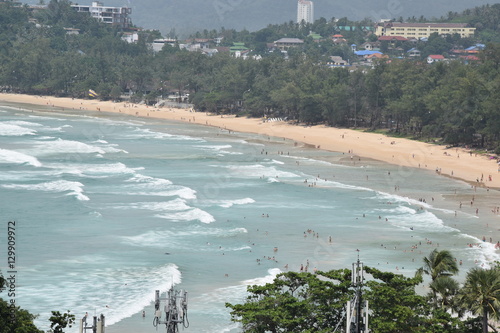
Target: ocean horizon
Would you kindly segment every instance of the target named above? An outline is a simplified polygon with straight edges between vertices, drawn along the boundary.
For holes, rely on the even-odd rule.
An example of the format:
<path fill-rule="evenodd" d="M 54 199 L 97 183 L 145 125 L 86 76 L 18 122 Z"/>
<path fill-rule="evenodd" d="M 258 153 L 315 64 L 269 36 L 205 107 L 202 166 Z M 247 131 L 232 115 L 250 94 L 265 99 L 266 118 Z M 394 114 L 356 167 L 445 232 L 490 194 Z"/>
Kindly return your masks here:
<path fill-rule="evenodd" d="M 240 332 L 238 324 L 232 323 L 225 303 L 244 303 L 247 285 L 269 283 L 279 272 L 307 267 L 308 271 L 348 268 L 359 258 L 365 265 L 410 276 L 422 265 L 422 258 L 436 248 L 450 250 L 460 264 L 459 280 L 472 267 L 487 267 L 500 258 L 495 245 L 500 239 L 494 207 L 499 206 L 499 191 L 481 188 L 425 170 L 397 166 L 351 154 L 325 151 L 282 138 L 235 132 L 208 126 L 100 112 L 64 112 L 45 106 L 5 103 L 0 106 L 0 186 L 2 234 L 7 235 L 7 221 L 16 221 L 16 304 L 40 316 L 35 320 L 38 328 L 48 330 L 50 311 L 70 311 L 79 319 L 86 313 L 106 316 L 107 332 L 153 332 L 154 291 L 165 292 L 171 287 L 188 291 L 188 332 Z M 6 237 L 0 239 L 0 269 L 5 276 L 8 270 Z M 76 325 L 67 332 L 78 332 Z"/>

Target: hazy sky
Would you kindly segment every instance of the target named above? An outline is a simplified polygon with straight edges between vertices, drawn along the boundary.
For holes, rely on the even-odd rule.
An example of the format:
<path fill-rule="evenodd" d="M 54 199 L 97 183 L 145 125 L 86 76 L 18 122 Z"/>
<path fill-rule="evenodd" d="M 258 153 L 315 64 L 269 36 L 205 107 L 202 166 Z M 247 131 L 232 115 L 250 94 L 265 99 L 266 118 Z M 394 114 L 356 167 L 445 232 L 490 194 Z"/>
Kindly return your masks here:
<path fill-rule="evenodd" d="M 133 23 L 141 27 L 159 30 L 166 34 L 172 28 L 176 28 L 176 32 L 191 32 L 206 29 L 234 28 L 238 30 L 245 28 L 252 31 L 261 29 L 270 24 L 277 24 L 296 20 L 297 0 L 185 0 L 181 1 L 173 0 L 102 0 L 105 6 L 127 6 L 133 8 L 132 19 Z M 422 0 L 418 1 L 410 0 L 314 0 L 315 12 L 315 18 L 324 17 L 328 20 L 333 17 L 339 18 L 344 17 L 353 20 L 359 20 L 366 18 L 377 21 L 383 18 L 394 18 L 415 16 L 419 18 L 422 14 L 428 19 L 445 15 L 450 11 L 459 11 L 494 2 L 483 0 Z M 92 0 L 72 1 L 84 5 L 90 5 Z M 23 0 L 24 3 L 38 3 L 38 0 Z"/>

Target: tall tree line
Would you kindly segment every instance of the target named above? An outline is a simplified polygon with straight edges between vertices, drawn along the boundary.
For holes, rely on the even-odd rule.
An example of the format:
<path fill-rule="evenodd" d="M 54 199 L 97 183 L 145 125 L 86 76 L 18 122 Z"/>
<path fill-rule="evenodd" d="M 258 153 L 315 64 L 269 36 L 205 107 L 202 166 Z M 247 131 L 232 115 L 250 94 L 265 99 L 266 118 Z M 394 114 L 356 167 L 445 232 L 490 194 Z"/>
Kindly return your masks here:
<path fill-rule="evenodd" d="M 498 265 L 487 269 L 476 267 L 468 271 L 463 284 L 459 284 L 453 277 L 459 270 L 456 259 L 449 251 L 434 249 L 428 256 L 423 258 L 423 267 L 418 270 L 412 278 L 390 272 L 384 272 L 372 267 L 364 267 L 365 278 L 361 283 L 362 294 L 361 299 L 369 302 L 369 331 L 375 333 L 478 333 L 497 332 L 497 322 L 500 311 L 500 269 Z M 347 301 L 352 300 L 358 287 L 351 284 L 351 271 L 347 269 L 337 269 L 326 272 L 318 271 L 313 274 L 305 272 L 288 272 L 278 274 L 273 282 L 260 286 L 249 286 L 247 298 L 243 304 L 225 304 L 231 311 L 232 320 L 241 323 L 244 333 L 274 332 L 345 332 L 346 308 Z M 427 295 L 417 292 L 427 275 L 431 278 L 427 286 L 429 291 Z"/>
<path fill-rule="evenodd" d="M 479 62 L 467 64 L 459 61 L 429 65 L 421 61 L 394 59 L 374 63 L 372 67 L 354 68 L 330 68 L 325 65 L 330 55 L 346 54 L 346 58 L 355 57 L 350 50 L 331 45 L 331 40 L 317 43 L 306 37 L 304 48 L 291 48 L 286 60 L 280 52 L 266 53 L 262 60 L 235 58 L 223 52 L 212 57 L 168 46 L 156 54 L 149 48 L 147 42 L 158 36 L 159 32 L 142 32 L 138 43 L 130 44 L 120 39 L 122 32 L 73 11 L 68 0 L 51 0 L 46 10 L 31 10 L 26 7 L 16 7 L 9 3 L 0 3 L 0 85 L 3 90 L 34 94 L 44 94 L 85 98 L 89 89 L 97 91 L 101 98 L 119 100 L 124 92 L 130 93 L 134 102 L 143 100 L 151 104 L 173 91 L 190 94 L 190 99 L 198 111 L 244 115 L 256 117 L 277 116 L 300 123 L 385 130 L 395 134 L 454 145 L 467 145 L 500 151 L 500 115 L 498 90 L 500 86 L 500 44 L 490 43 L 481 54 Z M 254 33 L 222 30 L 221 34 L 227 37 L 226 43 L 247 38 L 249 44 L 258 46 L 288 32 L 304 35 L 307 27 L 291 23 L 273 26 Z M 321 30 L 333 23 L 318 19 L 314 27 Z M 66 35 L 65 27 L 80 28 L 80 35 Z M 442 38 L 434 37 L 436 44 L 442 43 Z M 37 24 L 29 23 L 29 19 L 36 19 Z M 346 20 L 345 24 L 356 24 Z"/>

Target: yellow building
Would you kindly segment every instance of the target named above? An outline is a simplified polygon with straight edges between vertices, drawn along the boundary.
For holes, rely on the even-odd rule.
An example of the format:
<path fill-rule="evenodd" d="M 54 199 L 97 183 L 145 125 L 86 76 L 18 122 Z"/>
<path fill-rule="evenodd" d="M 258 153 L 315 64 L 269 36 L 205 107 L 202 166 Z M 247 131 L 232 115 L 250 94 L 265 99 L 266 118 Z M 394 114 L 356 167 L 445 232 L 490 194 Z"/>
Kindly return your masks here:
<path fill-rule="evenodd" d="M 437 33 L 440 35 L 449 35 L 458 34 L 463 38 L 473 37 L 476 28 L 469 27 L 467 23 L 411 23 L 389 22 L 384 22 L 377 25 L 375 33 L 378 36 L 401 36 L 407 38 L 428 38 L 433 33 Z"/>

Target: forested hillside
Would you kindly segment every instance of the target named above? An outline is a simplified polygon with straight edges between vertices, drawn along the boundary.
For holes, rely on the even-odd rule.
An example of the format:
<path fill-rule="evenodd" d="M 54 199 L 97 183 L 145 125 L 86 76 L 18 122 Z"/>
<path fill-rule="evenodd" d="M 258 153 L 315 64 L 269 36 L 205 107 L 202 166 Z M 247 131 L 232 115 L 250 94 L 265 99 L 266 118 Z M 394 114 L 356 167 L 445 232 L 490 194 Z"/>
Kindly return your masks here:
<path fill-rule="evenodd" d="M 236 58 L 225 52 L 209 57 L 199 52 L 190 52 L 167 46 L 159 53 L 152 52 L 145 42 L 155 34 L 144 33 L 138 44 L 128 44 L 120 39 L 121 33 L 72 11 L 68 2 L 52 0 L 47 10 L 31 12 L 25 8 L 11 8 L 7 3 L 0 3 L 0 64 L 0 85 L 3 89 L 32 94 L 49 94 L 63 96 L 86 97 L 89 88 L 96 90 L 101 98 L 119 100 L 124 92 L 130 94 L 133 101 L 145 101 L 153 105 L 163 95 L 170 92 L 190 93 L 191 102 L 201 111 L 256 116 L 277 116 L 301 123 L 312 124 L 325 123 L 331 126 L 361 127 L 373 130 L 383 129 L 398 135 L 404 135 L 422 139 L 442 140 L 449 145 L 468 145 L 498 150 L 500 139 L 500 44 L 490 44 L 479 56 L 481 60 L 469 64 L 459 61 L 429 65 L 422 61 L 413 61 L 394 58 L 387 61 L 374 62 L 373 67 L 351 68 L 328 68 L 325 64 L 331 55 L 343 55 L 347 59 L 354 56 L 347 46 L 335 46 L 329 41 L 318 43 L 307 37 L 303 47 L 290 49 L 286 60 L 279 51 L 270 53 L 262 52 L 262 60 Z M 225 43 L 240 40 L 256 47 L 261 46 L 278 35 L 285 36 L 289 33 L 303 34 L 315 27 L 329 27 L 329 22 L 321 21 L 315 25 L 301 27 L 293 23 L 270 27 L 254 33 L 225 30 L 217 33 L 226 37 Z M 423 47 L 431 46 L 446 49 L 460 42 L 469 43 L 473 42 L 435 36 Z M 81 35 L 67 35 L 62 27 L 76 27 L 81 29 Z M 27 22 L 29 17 L 37 18 L 39 27 Z M 488 7 L 490 12 L 499 12 L 497 7 Z M 353 34 L 352 39 L 361 37 Z"/>
<path fill-rule="evenodd" d="M 199 30 L 208 29 L 219 29 L 223 27 L 230 29 L 255 31 L 263 28 L 270 24 L 280 24 L 291 20 L 296 21 L 297 0 L 255 0 L 251 1 L 237 0 L 185 0 L 181 1 L 167 0 L 103 0 L 104 5 L 111 6 L 129 6 L 133 8 L 132 17 L 134 24 L 149 29 L 158 29 L 165 34 L 174 29 L 184 37 Z M 377 22 L 380 18 L 417 17 L 423 16 L 429 18 L 445 16 L 449 11 L 460 12 L 468 8 L 494 2 L 487 0 L 477 0 L 473 2 L 462 0 L 442 0 L 438 1 L 424 0 L 420 1 L 400 0 L 393 1 L 381 0 L 366 1 L 362 0 L 341 1 L 323 0 L 314 0 L 315 12 L 315 19 L 322 17 L 327 19 L 347 17 L 352 20 L 362 20 L 366 18 Z M 92 0 L 72 1 L 84 5 L 90 5 Z M 40 0 L 22 0 L 23 3 L 37 4 Z"/>

